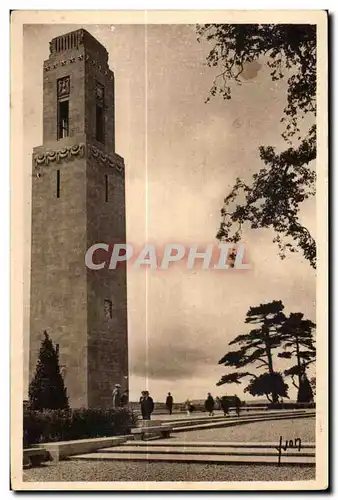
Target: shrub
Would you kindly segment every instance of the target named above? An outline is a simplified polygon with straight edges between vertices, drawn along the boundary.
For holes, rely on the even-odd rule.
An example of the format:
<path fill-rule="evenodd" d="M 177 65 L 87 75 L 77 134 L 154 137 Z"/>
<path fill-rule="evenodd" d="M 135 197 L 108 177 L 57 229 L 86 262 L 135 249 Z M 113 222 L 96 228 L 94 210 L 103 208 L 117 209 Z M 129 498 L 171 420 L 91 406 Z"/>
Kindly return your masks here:
<path fill-rule="evenodd" d="M 276 372 L 267 372 L 256 377 L 252 379 L 248 385 L 244 390 L 244 392 L 248 392 L 253 396 L 259 396 L 266 395 L 269 401 L 273 403 L 278 403 L 278 397 L 288 397 L 288 385 L 284 381 L 283 377 L 280 373 Z"/>
<path fill-rule="evenodd" d="M 30 406 L 36 410 L 53 409 L 65 409 L 69 408 L 67 393 L 62 376 L 60 372 L 59 359 L 59 352 L 58 345 L 54 346 L 46 331 L 44 331 L 44 339 L 41 345 L 35 373 L 29 387 L 29 396 Z"/>
<path fill-rule="evenodd" d="M 125 434 L 130 432 L 130 429 L 136 425 L 136 417 L 129 409 L 87 409 L 45 410 L 40 412 L 30 408 L 24 409 L 23 424 L 23 443 L 24 447 L 39 443 L 101 437 L 106 437 Z"/>

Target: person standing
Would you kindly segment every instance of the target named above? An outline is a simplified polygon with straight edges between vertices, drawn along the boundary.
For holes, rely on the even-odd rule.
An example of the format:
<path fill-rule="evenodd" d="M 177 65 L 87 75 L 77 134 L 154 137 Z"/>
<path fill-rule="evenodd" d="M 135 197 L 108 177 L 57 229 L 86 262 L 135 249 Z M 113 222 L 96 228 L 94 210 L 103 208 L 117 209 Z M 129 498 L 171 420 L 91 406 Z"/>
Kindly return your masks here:
<path fill-rule="evenodd" d="M 170 392 L 169 392 L 166 398 L 166 406 L 170 415 L 172 415 L 173 402 L 173 398 Z"/>
<path fill-rule="evenodd" d="M 215 403 L 213 398 L 211 395 L 211 393 L 208 393 L 207 399 L 205 401 L 205 408 L 208 413 L 209 411 L 209 416 L 213 416 L 214 415 L 214 411 Z"/>
<path fill-rule="evenodd" d="M 129 398 L 128 393 L 129 395 L 129 391 L 127 390 L 125 390 L 122 395 L 121 398 L 121 405 L 122 407 L 126 407 L 128 404 Z"/>
<path fill-rule="evenodd" d="M 121 406 L 121 385 L 119 384 L 115 384 L 114 389 L 112 393 L 112 405 L 115 410 Z"/>
<path fill-rule="evenodd" d="M 148 391 L 142 391 L 142 395 L 140 399 L 141 412 L 143 420 L 149 420 L 151 419 L 151 415 L 154 409 L 154 403 Z"/>

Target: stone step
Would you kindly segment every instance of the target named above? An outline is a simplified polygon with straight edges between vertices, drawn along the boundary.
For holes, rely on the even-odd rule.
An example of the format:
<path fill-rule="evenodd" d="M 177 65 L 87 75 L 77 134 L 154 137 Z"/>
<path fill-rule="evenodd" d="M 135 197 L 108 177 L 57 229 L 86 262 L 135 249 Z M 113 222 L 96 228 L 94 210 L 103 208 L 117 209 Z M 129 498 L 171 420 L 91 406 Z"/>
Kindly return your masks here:
<path fill-rule="evenodd" d="M 178 419 L 162 420 L 162 423 L 170 422 L 174 427 L 178 427 L 187 425 L 192 425 L 215 422 L 222 421 L 225 419 L 228 421 L 235 421 L 239 418 L 243 419 L 250 420 L 256 417 L 289 416 L 306 415 L 306 410 L 292 410 L 288 411 L 284 410 L 280 411 L 272 411 L 264 411 L 255 413 L 250 415 L 241 413 L 239 417 L 236 415 L 229 415 L 227 418 L 223 415 L 191 417 L 190 418 Z M 310 414 L 316 414 L 313 410 Z"/>
<path fill-rule="evenodd" d="M 166 414 L 162 415 L 162 418 L 157 419 L 158 414 L 153 414 L 157 421 L 158 420 L 166 421 L 168 420 L 177 422 L 194 420 L 215 418 L 215 419 L 224 417 L 224 413 L 220 411 L 216 411 L 212 417 L 206 412 L 199 412 L 190 414 L 189 416 L 185 414 L 177 415 L 171 415 Z M 285 413 L 283 414 L 299 413 L 314 412 L 316 409 L 295 409 L 273 410 L 261 409 L 254 412 L 256 413 L 249 413 L 244 410 L 239 411 L 241 416 L 251 417 L 257 415 L 267 414 L 272 415 Z M 231 411 L 229 416 L 233 417 L 237 416 L 235 412 Z M 142 420 L 141 416 L 139 414 L 139 419 Z"/>
<path fill-rule="evenodd" d="M 124 446 L 105 448 L 98 451 L 100 453 L 109 453 L 130 454 L 130 455 L 143 453 L 147 455 L 158 454 L 168 454 L 203 455 L 214 456 L 218 455 L 265 456 L 278 456 L 278 452 L 276 448 L 253 448 L 249 446 L 246 448 L 237 448 L 225 446 L 216 448 L 205 446 L 196 447 L 187 445 L 180 447 L 173 447 L 166 445 L 153 447 L 153 446 L 144 447 L 129 445 L 124 445 Z M 282 456 L 300 456 L 315 457 L 315 449 L 310 449 L 298 451 L 298 449 L 289 449 L 286 451 L 282 450 Z"/>
<path fill-rule="evenodd" d="M 124 447 L 129 445 L 141 447 L 151 447 L 156 448 L 164 446 L 177 447 L 185 447 L 187 446 L 195 448 L 205 447 L 220 448 L 271 448 L 275 449 L 279 442 L 227 442 L 211 441 L 195 442 L 180 441 L 173 438 L 171 439 L 164 439 L 148 442 L 140 440 L 135 440 L 125 443 Z M 305 442 L 301 444 L 301 449 L 315 449 L 315 442 Z"/>
<path fill-rule="evenodd" d="M 214 429 L 220 427 L 231 427 L 235 425 L 240 425 L 248 423 L 250 424 L 256 422 L 266 422 L 270 420 L 282 420 L 298 418 L 306 418 L 315 417 L 315 413 L 314 415 L 309 414 L 305 415 L 287 415 L 264 417 L 253 417 L 249 420 L 238 417 L 235 419 L 229 419 L 225 418 L 221 421 L 217 422 L 209 422 L 205 424 L 192 424 L 185 426 L 180 426 L 178 427 L 174 425 L 173 432 L 181 432 L 197 430 L 208 429 Z"/>
<path fill-rule="evenodd" d="M 293 414 L 274 415 L 251 416 L 251 418 L 245 418 L 241 417 L 231 418 L 223 417 L 223 419 L 219 421 L 211 421 L 211 420 L 206 423 L 198 423 L 192 422 L 188 425 L 180 426 L 173 424 L 173 432 L 180 432 L 205 429 L 212 428 L 225 427 L 249 423 L 259 422 L 264 421 L 290 419 L 315 417 L 315 413 L 305 413 L 301 414 Z"/>
<path fill-rule="evenodd" d="M 171 453 L 173 454 L 159 453 L 152 453 L 148 455 L 141 453 L 115 453 L 99 452 L 73 456 L 71 460 L 108 461 L 114 461 L 119 460 L 124 461 L 128 460 L 137 461 L 158 462 L 159 461 L 167 462 L 204 463 L 215 463 L 220 464 L 224 463 L 233 464 L 246 464 L 251 465 L 255 464 L 270 465 L 278 465 L 278 456 L 259 456 L 227 455 L 185 454 Z M 300 465 L 315 466 L 315 457 L 301 456 L 281 456 L 281 465 Z"/>

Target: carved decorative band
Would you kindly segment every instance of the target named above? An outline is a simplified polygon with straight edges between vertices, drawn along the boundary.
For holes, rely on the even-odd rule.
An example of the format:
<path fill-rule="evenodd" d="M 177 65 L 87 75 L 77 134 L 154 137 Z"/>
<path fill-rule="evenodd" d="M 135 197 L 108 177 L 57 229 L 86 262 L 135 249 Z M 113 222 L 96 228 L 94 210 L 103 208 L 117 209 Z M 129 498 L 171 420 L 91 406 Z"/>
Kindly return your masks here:
<path fill-rule="evenodd" d="M 107 76 L 108 74 L 108 68 L 106 65 L 102 65 L 99 63 L 94 59 L 92 59 L 87 53 L 85 56 L 81 54 L 76 57 L 72 56 L 74 57 L 53 62 L 44 66 L 44 71 L 47 72 L 58 68 L 59 67 L 74 63 L 77 60 L 82 61 L 80 60 L 85 60 L 87 63 L 92 65 L 92 66 L 97 68 L 103 75 Z M 113 80 L 113 75 L 110 75 L 110 80 Z"/>
<path fill-rule="evenodd" d="M 84 142 L 79 144 L 65 147 L 61 149 L 54 151 L 48 151 L 44 153 L 34 155 L 33 160 L 34 160 L 35 168 L 55 162 L 58 163 L 71 160 L 77 156 L 83 157 L 85 153 L 85 146 Z M 108 167 L 115 168 L 118 173 L 123 174 L 124 170 L 124 166 L 115 160 L 109 155 L 103 152 L 93 145 L 88 145 L 88 153 L 94 158 Z"/>
<path fill-rule="evenodd" d="M 47 165 L 52 162 L 60 163 L 62 161 L 66 160 L 70 160 L 76 156 L 83 156 L 85 152 L 85 144 L 81 143 L 80 144 L 71 146 L 65 147 L 59 150 L 53 151 L 49 151 L 45 153 L 39 154 L 34 155 L 34 160 L 36 168 L 42 165 Z"/>
<path fill-rule="evenodd" d="M 124 169 L 123 165 L 118 164 L 114 159 L 107 154 L 100 151 L 97 147 L 93 145 L 89 145 L 89 150 L 93 158 L 97 159 L 97 160 L 111 168 L 115 168 L 119 173 L 123 173 Z"/>

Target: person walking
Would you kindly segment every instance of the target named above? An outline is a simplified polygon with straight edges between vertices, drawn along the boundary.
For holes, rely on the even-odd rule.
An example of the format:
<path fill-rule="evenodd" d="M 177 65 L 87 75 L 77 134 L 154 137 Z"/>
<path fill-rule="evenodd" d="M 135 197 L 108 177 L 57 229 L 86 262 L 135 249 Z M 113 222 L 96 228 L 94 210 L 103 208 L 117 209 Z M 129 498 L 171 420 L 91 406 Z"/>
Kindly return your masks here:
<path fill-rule="evenodd" d="M 172 415 L 173 402 L 173 398 L 170 392 L 169 392 L 166 398 L 166 406 L 168 410 L 170 416 L 171 415 Z"/>
<path fill-rule="evenodd" d="M 241 401 L 237 395 L 235 393 L 234 399 L 236 412 L 237 416 L 240 416 L 240 413 Z"/>
<path fill-rule="evenodd" d="M 225 416 L 229 416 L 229 412 L 230 406 L 228 398 L 225 396 L 223 396 L 221 400 L 221 405 L 224 415 Z"/>
<path fill-rule="evenodd" d="M 211 394 L 212 393 L 208 393 L 207 399 L 205 401 L 205 408 L 208 413 L 209 411 L 209 416 L 213 416 L 214 415 L 214 411 L 215 403 L 213 398 Z"/>
<path fill-rule="evenodd" d="M 151 415 L 154 409 L 154 403 L 148 391 L 142 391 L 142 395 L 140 399 L 141 412 L 143 420 L 151 420 Z"/>
<path fill-rule="evenodd" d="M 115 384 L 114 389 L 112 393 L 112 405 L 115 410 L 121 406 L 121 385 L 119 384 Z"/>

